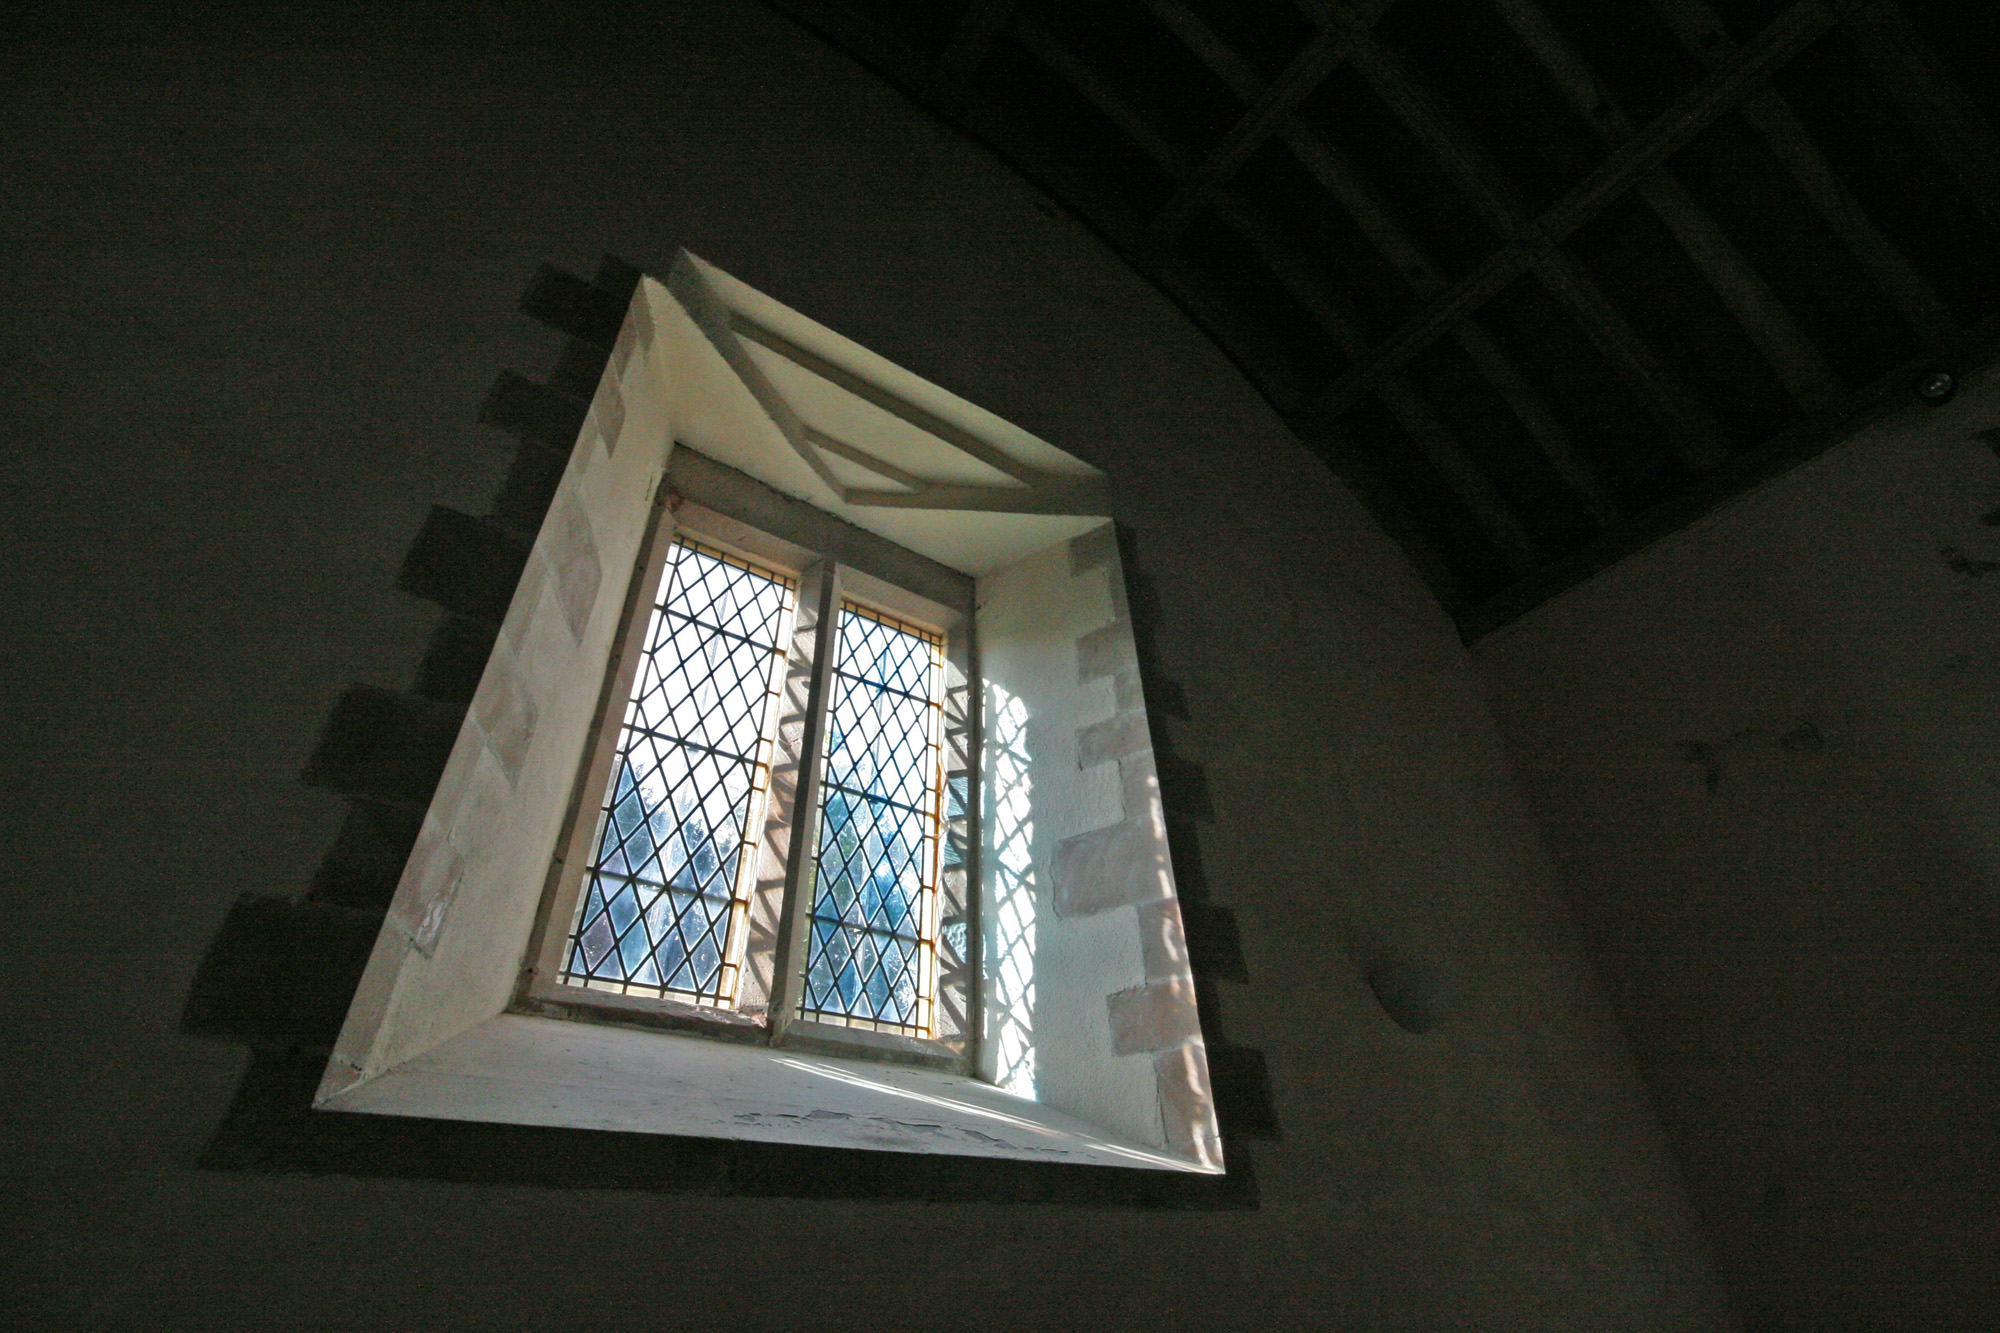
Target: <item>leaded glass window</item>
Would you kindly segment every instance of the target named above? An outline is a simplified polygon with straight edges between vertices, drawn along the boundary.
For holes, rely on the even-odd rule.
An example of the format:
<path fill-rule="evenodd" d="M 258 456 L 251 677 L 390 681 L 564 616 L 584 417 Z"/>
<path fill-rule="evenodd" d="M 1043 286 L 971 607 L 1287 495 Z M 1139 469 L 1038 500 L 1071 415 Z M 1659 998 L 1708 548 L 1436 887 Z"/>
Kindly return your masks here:
<path fill-rule="evenodd" d="M 842 608 L 832 672 L 816 866 L 807 918 L 807 950 L 802 1015 L 823 1021 L 916 1035 L 930 1035 L 936 986 L 937 884 L 943 780 L 941 754 L 943 661 L 939 637 L 847 602 Z"/>
<path fill-rule="evenodd" d="M 651 611 L 641 662 L 599 813 L 599 829 L 560 978 L 565 984 L 721 1006 L 734 1001 L 745 947 L 758 835 L 762 827 L 795 582 L 776 572 L 682 537 L 672 548 L 659 599 Z"/>
<path fill-rule="evenodd" d="M 969 605 L 947 605 L 871 570 L 902 568 L 878 550 L 852 565 L 712 510 L 686 506 L 660 514 L 660 545 L 641 553 L 574 808 L 552 874 L 545 924 L 523 981 L 523 1003 L 540 1012 L 661 1024 L 723 1037 L 964 1067 L 973 1057 L 978 981 L 968 842 L 977 720 L 969 680 Z"/>

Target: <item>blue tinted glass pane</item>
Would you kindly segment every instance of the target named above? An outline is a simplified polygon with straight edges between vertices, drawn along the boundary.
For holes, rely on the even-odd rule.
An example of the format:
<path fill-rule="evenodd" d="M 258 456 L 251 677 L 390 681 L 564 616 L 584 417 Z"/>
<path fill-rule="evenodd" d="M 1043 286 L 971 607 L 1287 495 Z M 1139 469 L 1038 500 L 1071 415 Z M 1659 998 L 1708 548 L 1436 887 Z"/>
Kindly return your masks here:
<path fill-rule="evenodd" d="M 789 582 L 684 541 L 676 545 L 648 626 L 644 650 L 619 739 L 614 775 L 601 808 L 598 838 L 561 979 L 565 982 L 678 994 L 711 1001 L 726 999 L 728 935 L 747 828 L 764 781 L 759 751 L 773 719 L 784 623 L 793 593 Z"/>
<path fill-rule="evenodd" d="M 830 692 L 826 762 L 822 783 L 817 872 L 810 909 L 803 1009 L 810 1015 L 923 1034 L 928 1032 L 932 941 L 925 937 L 929 898 L 934 893 L 939 792 L 937 717 L 942 653 L 936 640 L 850 607 L 843 609 Z"/>

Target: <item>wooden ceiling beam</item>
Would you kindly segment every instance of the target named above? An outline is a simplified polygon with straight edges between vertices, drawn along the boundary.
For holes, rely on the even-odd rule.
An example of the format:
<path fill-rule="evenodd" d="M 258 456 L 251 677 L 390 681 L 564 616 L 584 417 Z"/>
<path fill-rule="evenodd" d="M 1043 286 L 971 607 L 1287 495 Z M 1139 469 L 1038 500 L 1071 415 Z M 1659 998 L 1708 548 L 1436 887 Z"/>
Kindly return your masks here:
<path fill-rule="evenodd" d="M 1508 503 L 1432 405 L 1400 375 L 1385 378 L 1375 392 L 1518 577 L 1537 569 L 1542 562 L 1534 540 Z M 1038 24 L 1024 18 L 1016 21 L 1012 32 L 1029 53 L 1088 100 L 1166 174 L 1175 179 L 1187 179 L 1195 169 L 1182 152 L 1163 137 L 1097 73 Z M 1238 202 L 1219 192 L 1208 200 L 1218 217 L 1247 241 L 1292 297 L 1353 358 L 1367 353 L 1367 339 L 1352 311 L 1303 272 L 1292 257 Z"/>
<path fill-rule="evenodd" d="M 1564 306 L 1634 398 L 1659 421 L 1682 461 L 1696 473 L 1717 465 L 1727 452 L 1719 429 L 1711 415 L 1650 346 L 1578 261 L 1555 243 L 1537 245 L 1537 228 L 1501 171 L 1408 64 L 1365 32 L 1356 32 L 1352 64 L 1495 233 L 1510 246 L 1533 245 L 1534 257 L 1528 266 L 1542 286 Z M 1337 23 L 1349 21 L 1339 0 L 1313 0 Z M 1481 303 L 1506 285 L 1504 281 L 1480 298 Z M 1636 182 L 1621 181 L 1620 194 Z"/>
<path fill-rule="evenodd" d="M 1472 604 L 1458 571 L 1445 559 L 1430 530 L 1373 461 L 1359 450 L 1335 422 L 1308 410 L 1306 389 L 1270 331 L 1247 317 L 1219 292 L 1209 276 L 1195 270 L 1116 197 L 1101 175 L 1086 171 L 1038 136 L 1023 134 L 1004 106 L 989 97 L 967 94 L 951 102 L 949 120 L 1003 156 L 1052 202 L 1059 203 L 1092 229 L 1206 333 L 1298 440 L 1351 488 L 1405 552 L 1422 579 L 1446 609 L 1461 610 Z M 766 0 L 860 61 L 920 102 L 938 98 L 934 62 L 925 60 L 900 34 L 831 0 Z"/>
<path fill-rule="evenodd" d="M 1766 82 L 1748 96 L 1738 111 L 1802 191 L 1812 208 L 1880 289 L 1925 346 L 1934 351 L 1953 345 L 1962 336 L 1959 326 L 1933 288 L 1886 236 L 1843 182 L 1789 102 Z M 1654 7 L 1686 50 L 1713 72 L 1735 55 L 1740 47 L 1704 0 L 1653 0 Z"/>
<path fill-rule="evenodd" d="M 1053 203 L 1059 203 L 1095 232 L 1115 252 L 1188 314 L 1282 418 L 1295 419 L 1305 412 L 1309 394 L 1290 351 L 1264 323 L 1250 318 L 1219 288 L 1213 276 L 1198 270 L 1147 226 L 1147 219 L 1120 196 L 1117 186 L 1045 136 L 1024 132 L 1006 106 L 983 97 L 967 99 L 956 111 L 956 122 L 1007 160 Z M 915 86 L 899 79 L 900 87 Z M 802 0 L 782 0 L 791 6 Z"/>
<path fill-rule="evenodd" d="M 1400 490 L 1384 475 L 1378 463 L 1358 448 L 1336 422 L 1310 411 L 1306 389 L 1268 329 L 1236 307 L 1206 274 L 1200 273 L 1116 198 L 1100 174 L 1089 172 L 1036 136 L 1021 136 L 1004 110 L 980 100 L 968 100 L 960 113 L 960 123 L 1001 151 L 1050 198 L 1061 201 L 1203 330 L 1302 444 L 1329 467 L 1378 518 L 1443 606 L 1456 610 L 1471 605 L 1467 588 L 1436 542 L 1433 521 L 1419 518 Z"/>
<path fill-rule="evenodd" d="M 1452 327 L 1451 334 L 1480 374 L 1491 384 L 1523 424 L 1554 471 L 1569 485 L 1594 521 L 1605 528 L 1619 522 L 1622 512 L 1594 467 L 1583 458 L 1550 405 L 1482 326 L 1468 317 Z M 1397 272 L 1420 301 L 1440 295 L 1448 285 L 1439 267 L 1408 234 L 1338 152 L 1295 115 L 1285 116 L 1275 133 L 1313 178 L 1341 205 L 1386 263 Z M 1265 84 L 1254 68 L 1178 0 L 1146 0 L 1154 15 L 1243 102 L 1255 103 Z"/>
<path fill-rule="evenodd" d="M 1829 421 L 1799 423 L 1731 459 L 1726 466 L 1635 515 L 1622 530 L 1602 535 L 1596 542 L 1573 549 L 1529 578 L 1454 614 L 1462 636 L 1468 645 L 1620 560 L 1687 526 L 1724 502 L 1819 455 L 1872 426 L 1904 416 L 1912 409 L 1909 387 L 1931 354 L 1925 351 L 1850 394 L 1842 412 Z M 1959 363 L 1970 376 L 2000 363 L 2000 316 L 1994 316 L 1969 329 L 1958 347 Z"/>
<path fill-rule="evenodd" d="M 1900 9 L 1888 0 L 1851 0 L 1842 23 L 1888 93 L 1898 102 L 1908 122 L 1956 175 L 1989 224 L 2000 228 L 2000 144 L 1982 114 L 1946 71 Z"/>
<path fill-rule="evenodd" d="M 1468 511 L 1517 577 L 1540 567 L 1542 560 L 1536 542 L 1507 500 L 1437 410 L 1413 384 L 1400 374 L 1384 381 L 1377 394 L 1397 422 Z M 1367 354 L 1368 341 L 1355 311 L 1303 270 L 1291 249 L 1275 240 L 1252 214 L 1225 191 L 1213 201 L 1218 215 L 1247 241 L 1288 292 L 1351 359 Z"/>
<path fill-rule="evenodd" d="M 1799 0 L 1708 79 L 1684 95 L 1643 130 L 1622 143 L 1590 175 L 1529 224 L 1511 241 L 1405 324 L 1362 363 L 1348 372 L 1315 405 L 1322 410 L 1339 413 L 1373 391 L 1375 384 L 1399 370 L 1461 319 L 1531 269 L 1546 280 L 1551 257 L 1560 253 L 1557 247 L 1744 98 L 1754 85 L 1824 33 L 1836 19 L 1831 0 Z M 1588 295 L 1588 288 L 1571 288 L 1564 297 L 1571 302 Z"/>
<path fill-rule="evenodd" d="M 1018 6 L 1018 0 L 971 0 L 933 72 L 939 94 L 948 99 L 955 99 L 988 55 L 994 42 L 1005 30 Z"/>
<path fill-rule="evenodd" d="M 1255 99 L 1218 145 L 1202 159 L 1154 221 L 1154 228 L 1167 237 L 1179 233 L 1292 112 L 1353 52 L 1353 27 L 1322 26 L 1309 43 Z M 1364 28 L 1373 24 L 1391 7 L 1395 0 L 1364 0 L 1362 9 L 1353 16 L 1352 24 Z"/>
<path fill-rule="evenodd" d="M 1810 417 L 1823 417 L 1842 403 L 1842 385 L 1822 355 L 1788 308 L 1710 214 L 1665 166 L 1637 182 L 1635 192 L 1669 232 L 1802 410 Z M 1533 0 L 1492 0 L 1492 4 L 1575 110 L 1605 144 L 1616 146 L 1636 133 L 1636 126 L 1582 56 Z"/>

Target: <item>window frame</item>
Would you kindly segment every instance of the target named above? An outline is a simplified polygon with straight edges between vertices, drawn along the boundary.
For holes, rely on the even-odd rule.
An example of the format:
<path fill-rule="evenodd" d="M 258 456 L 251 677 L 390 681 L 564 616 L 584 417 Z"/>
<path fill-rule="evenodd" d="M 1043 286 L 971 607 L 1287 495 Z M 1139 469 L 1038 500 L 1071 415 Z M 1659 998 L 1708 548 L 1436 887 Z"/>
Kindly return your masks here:
<path fill-rule="evenodd" d="M 776 1048 L 920 1066 L 964 1075 L 977 1071 L 983 1022 L 978 890 L 980 690 L 964 686 L 979 679 L 970 580 L 957 606 L 924 594 L 942 590 L 927 558 L 792 499 L 677 442 L 654 497 L 593 713 L 589 735 L 535 918 L 534 933 L 509 1012 L 650 1027 Z M 760 825 L 753 856 L 783 868 L 772 962 L 764 1002 L 709 1003 L 675 997 L 623 994 L 565 983 L 560 978 L 600 827 L 598 813 L 618 755 L 625 716 L 646 654 L 645 639 L 676 545 L 683 536 L 793 580 L 793 606 L 782 629 L 786 678 L 804 674 L 808 682 L 796 784 L 788 802 L 776 791 L 777 743 L 768 731 L 759 741 L 772 750 L 764 787 L 751 812 Z M 965 789 L 959 833 L 966 940 L 963 960 L 964 1014 L 956 1041 L 822 1021 L 801 1013 L 808 913 L 811 907 L 833 672 L 844 602 L 937 635 L 943 647 L 941 670 L 961 678 Z M 940 724 L 937 800 L 949 799 L 948 737 Z M 935 894 L 943 901 L 944 841 L 953 836 L 940 809 Z M 771 843 L 782 834 L 787 850 L 774 854 Z M 800 631 L 811 599 L 813 624 Z"/>

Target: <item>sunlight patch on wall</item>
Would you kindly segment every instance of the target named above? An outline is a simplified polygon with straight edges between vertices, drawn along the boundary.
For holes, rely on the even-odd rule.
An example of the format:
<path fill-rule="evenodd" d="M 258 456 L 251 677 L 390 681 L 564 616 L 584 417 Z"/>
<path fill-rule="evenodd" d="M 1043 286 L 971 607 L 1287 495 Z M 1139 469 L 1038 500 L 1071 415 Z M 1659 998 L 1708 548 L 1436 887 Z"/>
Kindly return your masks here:
<path fill-rule="evenodd" d="M 1037 886 L 1032 857 L 1030 758 L 1027 747 L 1027 712 L 1023 701 L 990 681 L 987 686 L 987 713 L 991 750 L 991 846 L 995 849 L 993 923 L 988 972 L 987 1041 L 994 1067 L 991 1081 L 1003 1089 L 1029 1099 L 1037 1097 L 1033 1034 L 1036 933 L 1035 901 Z"/>

